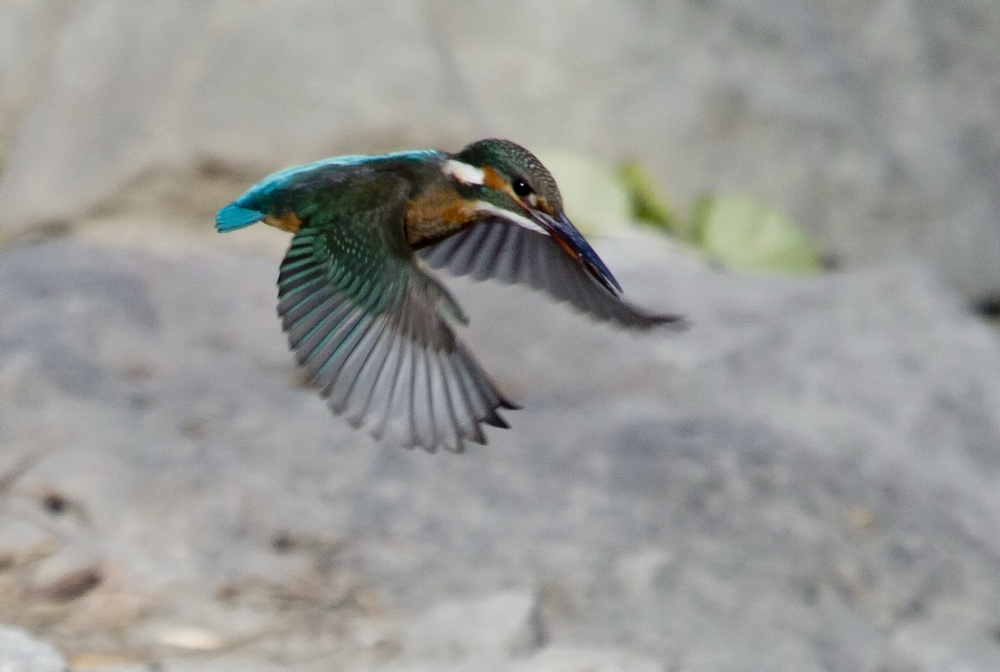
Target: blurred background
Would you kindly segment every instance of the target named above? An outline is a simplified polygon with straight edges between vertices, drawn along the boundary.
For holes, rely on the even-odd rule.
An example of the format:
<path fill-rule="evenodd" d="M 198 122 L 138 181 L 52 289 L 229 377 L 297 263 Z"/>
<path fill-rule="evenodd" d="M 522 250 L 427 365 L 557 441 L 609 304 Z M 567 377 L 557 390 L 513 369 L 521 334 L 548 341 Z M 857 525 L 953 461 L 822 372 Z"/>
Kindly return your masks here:
<path fill-rule="evenodd" d="M 910 254 L 923 259 L 964 292 L 979 297 L 1000 294 L 1000 196 L 1000 108 L 997 104 L 1000 12 L 993 3 L 964 0 L 933 2 L 713 1 L 497 3 L 402 2 L 365 7 L 317 2 L 223 2 L 133 3 L 6 0 L 0 45 L 0 127 L 5 168 L 0 190 L 3 235 L 123 213 L 201 224 L 223 200 L 265 171 L 330 155 L 428 146 L 456 151 L 474 137 L 505 136 L 535 150 L 569 149 L 613 164 L 628 157 L 641 163 L 683 210 L 702 191 L 746 191 L 780 208 L 807 227 L 821 248 L 850 266 Z"/>
<path fill-rule="evenodd" d="M 1000 348 L 993 318 L 1000 299 L 1000 9 L 995 0 L 553 0 L 549 2 L 237 0 L 0 0 L 0 472 L 0 624 L 0 657 L 23 655 L 38 669 L 103 669 L 588 670 L 995 670 L 1000 664 Z M 387 450 L 333 417 L 296 376 L 274 313 L 274 281 L 287 238 L 272 230 L 215 235 L 213 213 L 271 170 L 338 154 L 433 148 L 453 151 L 488 136 L 511 138 L 552 163 L 569 208 L 638 303 L 690 315 L 689 333 L 639 338 L 598 326 L 523 290 L 453 283 L 474 319 L 466 340 L 524 409 L 486 447 L 458 457 Z"/>

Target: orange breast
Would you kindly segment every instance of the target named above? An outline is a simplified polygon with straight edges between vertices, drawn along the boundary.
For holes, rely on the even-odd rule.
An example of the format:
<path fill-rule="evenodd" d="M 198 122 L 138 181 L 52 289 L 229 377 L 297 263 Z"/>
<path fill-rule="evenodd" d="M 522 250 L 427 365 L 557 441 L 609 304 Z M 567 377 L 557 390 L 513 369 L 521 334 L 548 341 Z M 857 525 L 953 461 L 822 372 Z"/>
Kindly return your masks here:
<path fill-rule="evenodd" d="M 473 219 L 475 210 L 474 204 L 462 198 L 454 191 L 446 189 L 432 192 L 409 202 L 405 219 L 405 228 L 408 241 L 412 246 L 418 246 L 423 243 L 444 237 L 459 230 Z"/>

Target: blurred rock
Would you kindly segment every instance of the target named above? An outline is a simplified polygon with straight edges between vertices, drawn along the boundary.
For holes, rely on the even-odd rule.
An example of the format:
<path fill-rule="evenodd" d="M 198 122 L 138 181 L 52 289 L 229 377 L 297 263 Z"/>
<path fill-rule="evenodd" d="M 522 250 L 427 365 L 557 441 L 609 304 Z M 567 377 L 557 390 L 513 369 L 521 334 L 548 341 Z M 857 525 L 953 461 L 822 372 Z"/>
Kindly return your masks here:
<path fill-rule="evenodd" d="M 675 201 L 685 207 L 701 192 L 750 193 L 811 228 L 821 247 L 853 266 L 916 255 L 968 295 L 1000 294 L 1000 201 L 996 187 L 1000 180 L 1000 6 L 992 0 L 960 0 L 932 3 L 915 0 L 776 0 L 650 3 L 560 0 L 542 4 L 416 0 L 372 5 L 304 0 L 245 3 L 203 0 L 138 5 L 121 0 L 22 1 L 0 7 L 0 127 L 5 128 L 7 166 L 0 181 L 0 234 L 11 235 L 62 227 L 110 212 L 140 213 L 150 222 L 195 215 L 207 222 L 213 211 L 269 170 L 331 154 L 431 146 L 455 150 L 474 137 L 505 135 L 540 151 L 551 148 L 590 154 L 609 164 L 630 155 L 649 167 Z"/>
<path fill-rule="evenodd" d="M 510 672 L 671 672 L 671 668 L 658 661 L 626 651 L 573 648 L 551 647 L 528 659 L 513 665 Z"/>
<path fill-rule="evenodd" d="M 393 663 L 376 668 L 371 672 L 497 672 L 505 670 L 507 666 L 498 667 L 497 661 L 482 663 L 477 662 L 466 662 L 459 664 L 443 664 L 439 662 L 411 663 Z"/>
<path fill-rule="evenodd" d="M 403 648 L 404 655 L 420 658 L 449 661 L 466 659 L 482 662 L 486 660 L 501 661 L 511 657 L 523 656 L 538 649 L 545 642 L 545 634 L 535 595 L 530 592 L 503 592 L 478 600 L 450 600 L 435 605 L 425 613 L 419 616 L 404 637 Z"/>
<path fill-rule="evenodd" d="M 581 660 L 585 649 L 623 669 L 736 670 L 994 670 L 1000 668 L 996 607 L 1000 598 L 1000 341 L 995 331 L 966 313 L 962 301 L 917 264 L 796 279 L 721 274 L 677 256 L 653 236 L 600 241 L 600 251 L 634 300 L 652 308 L 685 312 L 694 326 L 684 334 L 631 335 L 596 325 L 525 290 L 448 280 L 473 320 L 463 336 L 504 390 L 525 407 L 508 415 L 512 429 L 490 431 L 490 445 L 460 456 L 385 449 L 329 414 L 320 397 L 300 385 L 275 314 L 276 259 L 246 258 L 207 249 L 191 254 L 86 247 L 70 241 L 0 249 L 0 443 L 4 469 L 39 450 L 41 456 L 0 499 L 0 530 L 24 530 L 25 546 L 53 531 L 63 559 L 81 558 L 114 572 L 110 579 L 83 598 L 58 604 L 58 615 L 0 589 L 0 613 L 66 650 L 152 650 L 168 661 L 192 653 L 157 647 L 157 634 L 181 628 L 218 634 L 211 670 L 242 659 L 290 670 L 473 667 L 440 654 L 442 647 L 495 646 L 499 669 Z M 27 580 L 46 566 L 38 559 L 18 565 Z M 53 507 L 44 493 L 63 493 L 75 508 Z M 536 616 L 543 622 L 547 645 L 538 647 Z M 5 532 L 4 549 L 20 546 Z"/>
<path fill-rule="evenodd" d="M 0 171 L 2 169 L 7 147 L 17 130 L 23 114 L 32 100 L 38 80 L 48 67 L 52 43 L 60 33 L 61 3 L 52 1 L 22 0 L 12 0 L 4 3 L 0 11 L 3 19 L 0 23 Z"/>
<path fill-rule="evenodd" d="M 64 672 L 67 668 L 65 661 L 54 648 L 33 638 L 26 632 L 20 629 L 0 626 L 0 672 Z"/>

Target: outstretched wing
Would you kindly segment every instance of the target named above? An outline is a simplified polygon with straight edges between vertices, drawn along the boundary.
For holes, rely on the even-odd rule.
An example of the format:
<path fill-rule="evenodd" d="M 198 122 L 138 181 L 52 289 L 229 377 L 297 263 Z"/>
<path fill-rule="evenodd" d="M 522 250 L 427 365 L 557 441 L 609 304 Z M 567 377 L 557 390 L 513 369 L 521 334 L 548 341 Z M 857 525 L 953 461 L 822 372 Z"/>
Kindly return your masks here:
<path fill-rule="evenodd" d="M 599 320 L 612 322 L 627 328 L 644 329 L 664 324 L 681 325 L 684 319 L 678 315 L 660 315 L 647 312 L 621 299 L 591 277 L 577 261 L 549 236 L 498 218 L 486 218 L 450 236 L 421 249 L 417 253 L 432 267 L 446 269 L 455 275 L 468 275 L 477 281 L 493 279 L 510 284 L 523 284 L 548 293 L 559 301 L 563 301 Z"/>
<path fill-rule="evenodd" d="M 298 361 L 336 414 L 343 415 L 354 427 L 366 425 L 373 436 L 432 451 L 440 447 L 461 453 L 464 440 L 486 443 L 481 424 L 508 427 L 496 410 L 518 408 L 502 395 L 451 328 L 444 316 L 463 322 L 467 321 L 459 306 L 443 286 L 419 268 L 406 243 L 401 223 L 406 199 L 389 177 L 382 185 L 368 184 L 371 208 L 353 211 L 349 219 L 333 215 L 334 208 L 315 205 L 297 210 L 304 226 L 295 236 L 280 268 L 278 312 Z"/>

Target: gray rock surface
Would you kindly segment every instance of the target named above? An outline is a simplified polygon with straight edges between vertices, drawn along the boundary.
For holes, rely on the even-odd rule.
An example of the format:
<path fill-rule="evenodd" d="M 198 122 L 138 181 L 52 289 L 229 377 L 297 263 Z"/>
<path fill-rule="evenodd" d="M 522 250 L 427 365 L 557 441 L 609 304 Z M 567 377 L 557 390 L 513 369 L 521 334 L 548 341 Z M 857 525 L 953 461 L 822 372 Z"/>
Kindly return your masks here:
<path fill-rule="evenodd" d="M 64 672 L 66 668 L 66 662 L 52 646 L 33 639 L 28 633 L 21 629 L 0 626 L 0 672 Z"/>
<path fill-rule="evenodd" d="M 591 153 L 613 162 L 630 155 L 645 163 L 682 208 L 703 191 L 750 192 L 787 211 L 815 233 L 821 245 L 854 266 L 916 255 L 969 295 L 1000 294 L 1000 159 L 1000 5 L 993 0 L 780 0 L 632 3 L 605 0 L 499 3 L 482 0 L 406 0 L 371 4 L 302 0 L 245 3 L 211 0 L 137 4 L 126 0 L 18 1 L 0 5 L 0 154 L 7 158 L 0 185 L 0 231 L 7 236 L 77 224 L 110 212 L 138 213 L 153 221 L 197 214 L 200 222 L 250 181 L 270 170 L 331 154 L 433 146 L 454 150 L 476 136 L 505 135 L 536 149 L 555 147 Z"/>
<path fill-rule="evenodd" d="M 69 241 L 0 250 L 0 529 L 0 621 L 26 626 L 76 660 L 161 661 L 166 669 L 413 670 L 573 669 L 594 650 L 596 669 L 704 671 L 994 670 L 1000 668 L 1000 338 L 916 264 L 802 279 L 731 276 L 700 268 L 655 239 L 637 237 L 598 244 L 634 301 L 687 313 L 695 326 L 685 334 L 638 337 L 602 328 L 521 289 L 450 282 L 474 320 L 465 337 L 505 390 L 526 407 L 508 416 L 513 428 L 490 433 L 491 445 L 460 456 L 384 449 L 329 414 L 318 396 L 299 385 L 274 312 L 277 261 L 204 248 L 200 253 L 91 248 Z M 499 666 L 485 667 L 465 644 L 497 642 Z M 444 622 L 465 609 L 465 636 Z M 418 631 L 426 649 L 408 649 Z"/>
<path fill-rule="evenodd" d="M 670 668 L 665 668 L 660 661 L 625 651 L 609 649 L 551 647 L 529 659 L 516 664 L 511 668 L 513 672 L 670 672 Z"/>
<path fill-rule="evenodd" d="M 415 658 L 447 661 L 456 657 L 467 657 L 482 660 L 504 661 L 509 658 L 523 656 L 536 651 L 546 640 L 537 596 L 530 591 L 509 591 L 474 600 L 451 600 L 438 603 L 415 618 L 415 622 L 402 637 L 401 648 L 404 655 Z"/>

